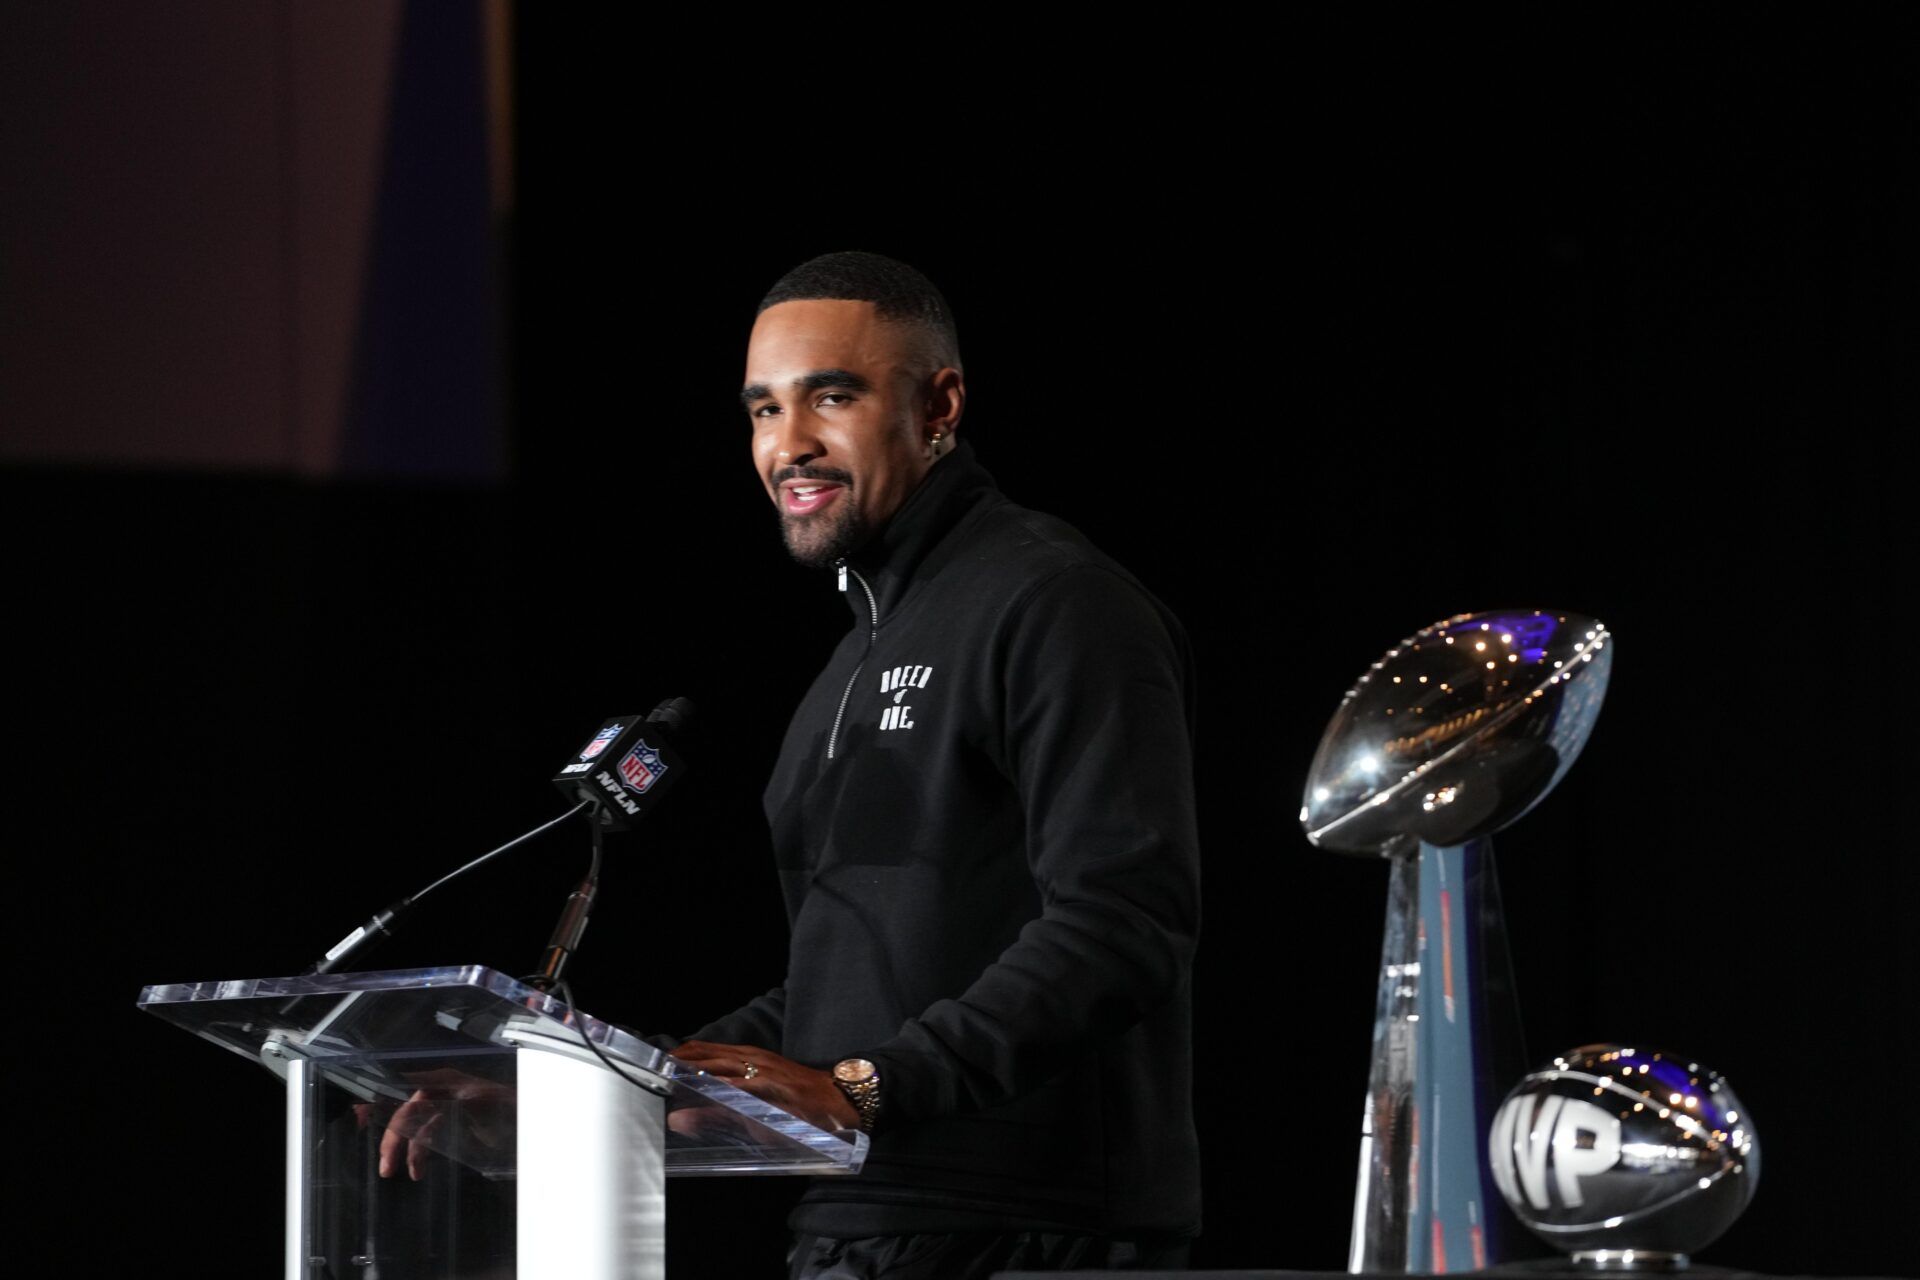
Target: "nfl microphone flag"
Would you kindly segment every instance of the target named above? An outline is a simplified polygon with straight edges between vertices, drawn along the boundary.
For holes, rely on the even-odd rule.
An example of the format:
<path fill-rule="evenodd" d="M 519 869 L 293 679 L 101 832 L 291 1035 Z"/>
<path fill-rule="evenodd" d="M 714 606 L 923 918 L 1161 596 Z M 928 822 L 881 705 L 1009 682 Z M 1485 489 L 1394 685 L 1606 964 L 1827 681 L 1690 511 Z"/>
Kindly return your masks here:
<path fill-rule="evenodd" d="M 594 821 L 607 829 L 626 830 L 656 802 L 663 791 L 684 775 L 684 767 L 670 746 L 656 711 L 655 717 L 624 715 L 608 721 L 554 777 L 555 784 L 570 801 L 587 800 L 594 802 Z"/>

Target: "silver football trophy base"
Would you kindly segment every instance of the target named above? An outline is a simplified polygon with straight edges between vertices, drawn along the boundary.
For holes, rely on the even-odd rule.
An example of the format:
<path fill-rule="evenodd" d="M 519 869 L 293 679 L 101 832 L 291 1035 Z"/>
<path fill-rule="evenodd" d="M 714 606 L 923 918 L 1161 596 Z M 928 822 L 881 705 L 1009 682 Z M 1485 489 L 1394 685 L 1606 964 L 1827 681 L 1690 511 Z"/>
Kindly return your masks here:
<path fill-rule="evenodd" d="M 1489 836 L 1521 817 L 1562 778 L 1591 732 L 1604 694 L 1613 653 L 1605 626 L 1581 615 L 1539 609 L 1459 615 L 1413 634 L 1374 663 L 1349 690 L 1325 731 L 1311 769 L 1300 819 L 1315 846 L 1390 858 L 1392 869 L 1349 1264 L 1353 1273 L 1478 1269 L 1507 1259 L 1494 1217 L 1500 1203 L 1484 1141 L 1501 1085 L 1524 1066 Z"/>
<path fill-rule="evenodd" d="M 1688 1255 L 1681 1253 L 1626 1249 L 1605 1249 L 1574 1252 L 1569 1260 L 1577 1269 L 1614 1272 L 1648 1272 L 1653 1273 L 1676 1272 L 1686 1269 L 1690 1264 Z"/>

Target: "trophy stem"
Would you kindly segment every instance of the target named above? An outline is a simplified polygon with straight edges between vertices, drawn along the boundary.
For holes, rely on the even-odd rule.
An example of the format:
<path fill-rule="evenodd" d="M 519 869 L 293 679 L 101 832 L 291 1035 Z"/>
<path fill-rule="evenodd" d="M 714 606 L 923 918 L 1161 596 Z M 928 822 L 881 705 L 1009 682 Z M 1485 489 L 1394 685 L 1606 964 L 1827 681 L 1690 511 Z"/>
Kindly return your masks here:
<path fill-rule="evenodd" d="M 1504 1088 L 1520 1076 L 1525 1061 L 1490 839 L 1449 847 L 1410 844 L 1392 856 L 1368 1090 L 1364 1107 L 1349 1272 L 1430 1272 L 1479 1269 L 1505 1259 L 1504 1234 L 1490 1215 L 1504 1212 L 1486 1156 L 1487 1133 Z"/>

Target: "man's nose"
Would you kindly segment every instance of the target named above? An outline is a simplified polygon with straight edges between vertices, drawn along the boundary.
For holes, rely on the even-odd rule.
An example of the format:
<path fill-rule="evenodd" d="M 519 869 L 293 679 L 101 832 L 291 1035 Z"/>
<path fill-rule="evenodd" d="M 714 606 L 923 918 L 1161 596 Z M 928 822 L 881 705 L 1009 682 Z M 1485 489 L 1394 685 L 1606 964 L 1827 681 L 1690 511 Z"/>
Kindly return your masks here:
<path fill-rule="evenodd" d="M 775 435 L 776 466 L 805 465 L 826 452 L 807 414 L 794 413 L 782 416 Z"/>

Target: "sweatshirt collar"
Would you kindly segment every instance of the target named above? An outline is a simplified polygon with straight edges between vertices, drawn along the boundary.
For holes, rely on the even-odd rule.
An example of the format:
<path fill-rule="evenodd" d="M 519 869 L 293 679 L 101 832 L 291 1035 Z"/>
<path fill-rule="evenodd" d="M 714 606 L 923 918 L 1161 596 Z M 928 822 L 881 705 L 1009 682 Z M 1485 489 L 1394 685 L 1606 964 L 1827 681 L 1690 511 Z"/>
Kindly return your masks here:
<path fill-rule="evenodd" d="M 847 558 L 847 564 L 859 574 L 873 594 L 875 611 L 881 620 L 890 615 L 912 585 L 916 571 L 950 531 L 987 496 L 999 493 L 991 475 L 978 462 L 968 441 L 956 439 L 954 448 L 934 464 L 921 482 L 875 537 Z M 868 619 L 868 601 L 856 584 L 849 584 L 846 600 L 858 618 Z"/>

